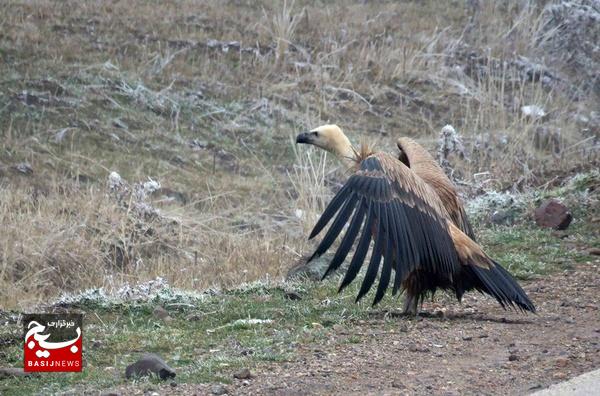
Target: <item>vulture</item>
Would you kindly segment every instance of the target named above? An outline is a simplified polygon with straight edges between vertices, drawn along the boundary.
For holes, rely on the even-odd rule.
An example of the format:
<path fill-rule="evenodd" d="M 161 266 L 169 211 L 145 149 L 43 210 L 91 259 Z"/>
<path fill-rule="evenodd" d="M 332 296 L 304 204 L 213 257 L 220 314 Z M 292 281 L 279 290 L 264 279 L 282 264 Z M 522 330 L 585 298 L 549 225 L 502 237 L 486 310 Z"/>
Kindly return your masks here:
<path fill-rule="evenodd" d="M 331 224 L 308 262 L 324 254 L 341 234 L 345 231 L 323 278 L 340 267 L 356 243 L 354 252 L 339 288 L 339 293 L 354 280 L 365 262 L 371 246 L 371 253 L 356 301 L 366 295 L 379 277 L 373 304 L 379 303 L 390 285 L 394 296 L 400 291 L 405 293 L 403 313 L 416 316 L 419 306 L 427 295 L 433 295 L 437 289 L 448 290 L 454 293 L 459 302 L 465 292 L 473 289 L 494 297 L 502 307 L 535 312 L 535 307 L 517 281 L 499 264 L 487 255 L 477 243 L 463 207 L 452 184 L 443 171 L 425 149 L 409 138 L 400 138 L 397 142 L 399 153 L 396 157 L 388 153 L 374 151 L 364 145 L 357 150 L 337 125 L 324 125 L 297 136 L 296 143 L 313 145 L 334 154 L 350 171 L 349 177 L 329 203 L 310 234 L 309 239 L 319 235 L 330 222 Z"/>

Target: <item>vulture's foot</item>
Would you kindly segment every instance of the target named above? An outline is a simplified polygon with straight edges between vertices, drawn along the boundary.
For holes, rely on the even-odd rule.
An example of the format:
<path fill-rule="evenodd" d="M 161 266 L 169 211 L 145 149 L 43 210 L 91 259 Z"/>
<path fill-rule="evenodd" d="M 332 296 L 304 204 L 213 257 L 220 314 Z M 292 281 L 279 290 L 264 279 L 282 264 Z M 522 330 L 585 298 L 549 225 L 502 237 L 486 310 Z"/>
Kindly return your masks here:
<path fill-rule="evenodd" d="M 418 297 L 410 294 L 407 294 L 405 297 L 403 310 L 402 314 L 406 316 L 410 316 L 414 317 L 418 315 L 419 312 L 418 307 Z"/>

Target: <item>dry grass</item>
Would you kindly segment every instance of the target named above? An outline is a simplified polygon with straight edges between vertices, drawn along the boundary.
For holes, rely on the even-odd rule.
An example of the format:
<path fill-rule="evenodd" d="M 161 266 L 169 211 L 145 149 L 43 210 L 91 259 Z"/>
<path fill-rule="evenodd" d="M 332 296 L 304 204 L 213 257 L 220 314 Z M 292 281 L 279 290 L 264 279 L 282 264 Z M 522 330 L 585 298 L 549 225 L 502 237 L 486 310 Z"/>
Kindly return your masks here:
<path fill-rule="evenodd" d="M 548 38 L 542 23 L 543 1 L 454 2 L 452 8 L 441 1 L 334 3 L 317 5 L 301 1 L 259 2 L 231 1 L 214 3 L 185 0 L 162 3 L 150 2 L 13 1 L 0 4 L 0 221 L 7 230 L 0 238 L 0 306 L 26 306 L 64 291 L 95 285 L 110 285 L 163 276 L 173 285 L 192 288 L 228 285 L 257 278 L 281 276 L 309 247 L 304 236 L 340 178 L 319 154 L 295 149 L 290 137 L 304 128 L 327 122 L 338 122 L 358 142 L 364 136 L 388 150 L 399 135 L 415 136 L 433 149 L 441 126 L 452 123 L 464 139 L 468 160 L 454 160 L 459 177 L 470 183 L 475 173 L 488 172 L 498 187 L 539 185 L 552 175 L 598 165 L 597 126 L 578 121 L 599 107 L 597 92 L 583 89 L 577 74 L 557 60 L 547 64 L 561 84 L 551 84 L 523 73 L 521 56 L 541 64 L 547 57 L 538 43 Z M 150 201 L 166 218 L 146 219 L 110 194 L 105 185 L 109 172 L 115 170 L 132 183 L 156 179 L 165 187 L 186 195 L 185 203 L 166 202 L 161 194 Z M 539 105 L 549 114 L 541 119 L 525 118 L 520 110 L 523 105 Z M 25 175 L 11 168 L 22 161 L 31 164 L 33 175 Z"/>

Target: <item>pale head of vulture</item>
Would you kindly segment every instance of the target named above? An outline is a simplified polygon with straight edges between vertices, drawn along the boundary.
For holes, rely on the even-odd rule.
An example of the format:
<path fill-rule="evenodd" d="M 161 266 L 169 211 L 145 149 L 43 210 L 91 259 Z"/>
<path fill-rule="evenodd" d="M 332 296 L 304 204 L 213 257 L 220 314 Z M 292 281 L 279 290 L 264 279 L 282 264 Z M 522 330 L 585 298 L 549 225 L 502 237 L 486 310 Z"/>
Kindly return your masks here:
<path fill-rule="evenodd" d="M 306 144 L 310 144 L 325 150 L 333 154 L 347 164 L 354 165 L 358 159 L 359 154 L 355 148 L 352 145 L 349 139 L 337 125 L 332 124 L 330 125 L 322 125 L 310 131 L 299 134 L 296 139 L 296 143 Z"/>

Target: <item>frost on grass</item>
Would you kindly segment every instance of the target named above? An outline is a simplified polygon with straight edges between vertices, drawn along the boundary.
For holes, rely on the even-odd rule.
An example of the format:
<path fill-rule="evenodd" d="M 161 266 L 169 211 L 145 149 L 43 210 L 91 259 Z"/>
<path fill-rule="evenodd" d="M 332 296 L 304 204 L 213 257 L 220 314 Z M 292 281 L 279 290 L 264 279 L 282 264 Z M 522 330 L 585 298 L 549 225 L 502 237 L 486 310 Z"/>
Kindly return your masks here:
<path fill-rule="evenodd" d="M 567 206 L 590 208 L 598 205 L 598 195 L 594 193 L 600 184 L 600 171 L 593 170 L 589 172 L 576 174 L 563 182 L 561 187 L 553 189 L 547 191 L 536 189 L 520 193 L 489 191 L 466 202 L 465 208 L 470 218 L 477 223 L 488 223 L 495 213 L 502 212 L 511 219 L 522 218 L 544 199 L 551 198 L 561 198 Z"/>
<path fill-rule="evenodd" d="M 260 325 L 265 324 L 269 324 L 273 322 L 271 319 L 260 319 L 251 318 L 247 319 L 239 319 L 213 329 L 207 329 L 206 332 L 210 334 L 223 329 L 230 328 L 246 328 L 252 326 Z"/>
<path fill-rule="evenodd" d="M 466 203 L 466 210 L 470 218 L 477 223 L 487 223 L 494 213 L 503 212 L 507 213 L 510 217 L 515 218 L 520 214 L 525 213 L 533 200 L 533 196 L 528 193 L 523 193 L 517 194 L 506 192 L 489 191 L 484 194 L 477 197 L 471 200 Z"/>
<path fill-rule="evenodd" d="M 147 182 L 141 183 L 137 183 L 132 186 L 123 179 L 118 173 L 113 171 L 108 178 L 108 186 L 110 191 L 120 205 L 124 207 L 130 207 L 131 204 L 134 210 L 142 217 L 149 218 L 162 217 L 160 211 L 152 206 L 149 200 L 151 194 L 161 188 L 160 183 L 150 178 Z"/>
<path fill-rule="evenodd" d="M 92 288 L 77 293 L 64 293 L 55 301 L 50 306 L 91 306 L 107 308 L 117 305 L 132 303 L 143 304 L 148 303 L 166 305 L 173 304 L 194 305 L 202 303 L 215 296 L 223 297 L 224 293 L 238 293 L 262 295 L 285 290 L 286 287 L 291 287 L 300 292 L 305 291 L 300 283 L 294 282 L 270 281 L 256 281 L 241 284 L 224 292 L 215 288 L 206 289 L 201 291 L 195 290 L 188 290 L 172 287 L 163 277 L 158 277 L 148 281 L 137 283 L 133 285 L 126 283 L 104 287 Z M 270 323 L 270 320 L 256 319 L 243 319 L 230 324 L 232 326 L 252 325 L 264 323 Z"/>
<path fill-rule="evenodd" d="M 108 287 L 92 288 L 76 293 L 65 293 L 54 302 L 51 306 L 98 306 L 106 308 L 116 305 L 127 303 L 161 303 L 166 304 L 181 303 L 190 304 L 203 302 L 211 292 L 201 292 L 177 289 L 169 285 L 167 281 L 160 277 L 155 278 L 155 279 L 133 285 L 126 283 L 118 287 Z"/>
<path fill-rule="evenodd" d="M 527 105 L 521 107 L 521 111 L 523 115 L 524 116 L 529 118 L 533 120 L 538 120 L 546 116 L 547 114 L 543 108 L 539 106 L 535 105 Z"/>
<path fill-rule="evenodd" d="M 441 130 L 438 142 L 439 147 L 437 155 L 438 157 L 438 161 L 446 173 L 451 178 L 453 178 L 453 170 L 449 158 L 451 155 L 455 155 L 462 159 L 466 158 L 464 145 L 460 136 L 456 131 L 454 127 L 450 125 L 446 125 Z"/>

